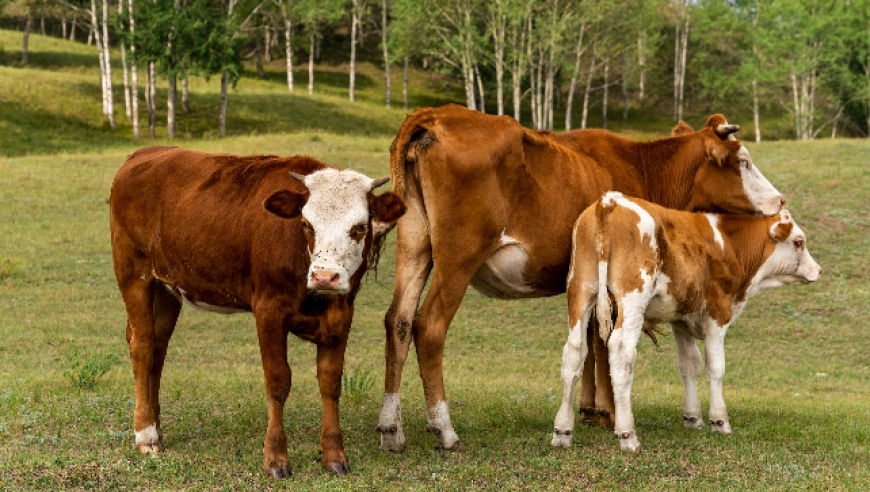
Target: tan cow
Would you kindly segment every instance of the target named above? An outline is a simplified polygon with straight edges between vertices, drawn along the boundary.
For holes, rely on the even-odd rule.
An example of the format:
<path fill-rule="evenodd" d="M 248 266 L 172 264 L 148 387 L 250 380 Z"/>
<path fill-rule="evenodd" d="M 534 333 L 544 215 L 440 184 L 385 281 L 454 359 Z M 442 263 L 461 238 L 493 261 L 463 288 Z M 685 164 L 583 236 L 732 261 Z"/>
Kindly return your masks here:
<path fill-rule="evenodd" d="M 166 351 L 183 302 L 201 309 L 222 313 L 254 312 L 263 366 L 269 418 L 264 448 L 264 470 L 276 479 L 290 476 L 282 411 L 291 386 L 291 371 L 287 359 L 288 332 L 317 344 L 317 373 L 323 409 L 320 443 L 323 467 L 341 475 L 348 470 L 338 412 L 344 354 L 353 315 L 353 303 L 366 268 L 366 256 L 372 244 L 372 218 L 387 223 L 395 222 L 405 210 L 402 200 L 390 192 L 377 196 L 371 192 L 390 178 L 374 180 L 353 171 L 332 169 L 309 157 L 239 156 L 191 151 L 172 147 L 149 147 L 131 154 L 114 179 L 110 201 L 111 234 L 115 272 L 128 317 L 126 334 L 135 381 L 135 446 L 143 453 L 159 453 L 163 447 L 160 417 L 159 388 Z"/>
<path fill-rule="evenodd" d="M 783 196 L 754 168 L 741 142 L 727 139 L 738 128 L 714 114 L 700 132 L 641 144 L 606 132 L 597 132 L 602 149 L 609 149 L 614 157 L 608 161 L 575 151 L 561 143 L 566 137 L 523 129 L 513 118 L 487 115 L 455 105 L 417 110 L 406 118 L 391 148 L 391 171 L 396 192 L 405 200 L 409 210 L 398 222 L 396 281 L 391 305 L 386 315 L 386 369 L 385 392 L 378 425 L 383 450 L 405 449 L 399 392 L 401 373 L 413 337 L 427 404 L 428 429 L 437 436 L 439 447 L 461 450 L 462 444 L 452 426 L 443 384 L 442 357 L 448 327 L 469 285 L 487 296 L 506 299 L 555 295 L 564 292 L 570 257 L 570 235 L 573 224 L 582 211 L 609 190 L 621 191 L 678 209 L 773 214 L 780 210 Z M 421 307 L 420 298 L 431 273 L 431 286 Z"/>
<path fill-rule="evenodd" d="M 756 217 L 692 213 L 667 209 L 643 200 L 625 197 L 619 193 L 609 193 L 579 216 L 573 231 L 573 249 L 567 286 L 570 332 L 562 357 L 563 400 L 554 422 L 553 446 L 571 447 L 574 424 L 573 393 L 587 354 L 587 326 L 594 312 L 599 322 L 601 339 L 607 342 L 615 402 L 615 433 L 623 450 L 639 450 L 630 401 L 637 341 L 646 324 L 671 323 L 678 348 L 679 368 L 684 384 L 684 421 L 688 427 L 700 427 L 703 419 L 695 386 L 702 359 L 693 339 L 705 340 L 706 370 L 710 384 L 710 422 L 715 433 L 730 434 L 731 430 L 721 388 L 725 369 L 724 338 L 729 326 L 741 312 L 749 297 L 761 290 L 797 282 L 808 283 L 818 281 L 823 271 L 807 251 L 805 235 L 785 210 L 772 217 Z M 614 306 L 617 320 L 611 320 Z"/>

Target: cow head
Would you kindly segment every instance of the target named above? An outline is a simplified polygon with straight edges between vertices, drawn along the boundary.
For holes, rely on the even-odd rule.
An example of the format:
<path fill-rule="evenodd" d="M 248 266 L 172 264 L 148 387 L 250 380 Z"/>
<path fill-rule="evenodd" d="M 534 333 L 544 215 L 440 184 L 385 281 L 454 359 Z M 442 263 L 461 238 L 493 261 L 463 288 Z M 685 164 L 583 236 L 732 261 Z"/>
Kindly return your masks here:
<path fill-rule="evenodd" d="M 807 249 L 805 234 L 793 220 L 787 210 L 782 210 L 775 218 L 769 229 L 769 234 L 772 245 L 765 253 L 769 253 L 753 280 L 756 290 L 771 288 L 796 282 L 809 283 L 819 280 L 822 274 L 822 269 L 813 259 Z"/>
<path fill-rule="evenodd" d="M 389 177 L 378 179 L 372 179 L 355 171 L 330 169 L 323 169 L 305 176 L 289 173 L 305 185 L 308 193 L 298 193 L 287 190 L 277 191 L 265 201 L 264 206 L 268 211 L 287 219 L 301 218 L 303 232 L 307 241 L 310 263 L 307 278 L 308 289 L 327 294 L 347 294 L 351 288 L 350 281 L 364 261 L 365 248 L 371 243 L 373 219 L 381 223 L 393 224 L 404 214 L 406 207 L 401 198 L 392 192 L 374 196 L 373 190 L 389 181 Z"/>
<path fill-rule="evenodd" d="M 716 114 L 710 117 L 702 130 L 695 134 L 701 140 L 706 159 L 699 167 L 694 177 L 690 210 L 716 211 L 740 214 L 756 214 L 771 216 L 784 208 L 785 201 L 782 195 L 761 173 L 754 165 L 748 151 L 733 135 L 740 126 L 728 124 L 723 115 Z M 691 127 L 681 122 L 674 130 L 675 137 L 691 133 Z"/>

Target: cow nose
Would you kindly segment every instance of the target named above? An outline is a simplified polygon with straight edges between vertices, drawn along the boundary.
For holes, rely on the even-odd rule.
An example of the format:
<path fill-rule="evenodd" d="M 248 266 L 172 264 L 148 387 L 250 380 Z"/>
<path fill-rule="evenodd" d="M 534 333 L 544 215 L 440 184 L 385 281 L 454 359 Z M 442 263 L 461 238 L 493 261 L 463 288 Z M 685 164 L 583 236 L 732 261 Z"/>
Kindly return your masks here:
<path fill-rule="evenodd" d="M 822 267 L 819 267 L 819 279 L 822 275 Z"/>
<path fill-rule="evenodd" d="M 786 208 L 786 199 L 783 197 L 781 197 L 780 200 L 781 210 Z"/>
<path fill-rule="evenodd" d="M 335 290 L 338 285 L 340 277 L 338 273 L 327 270 L 318 270 L 311 273 L 312 284 L 316 290 Z"/>

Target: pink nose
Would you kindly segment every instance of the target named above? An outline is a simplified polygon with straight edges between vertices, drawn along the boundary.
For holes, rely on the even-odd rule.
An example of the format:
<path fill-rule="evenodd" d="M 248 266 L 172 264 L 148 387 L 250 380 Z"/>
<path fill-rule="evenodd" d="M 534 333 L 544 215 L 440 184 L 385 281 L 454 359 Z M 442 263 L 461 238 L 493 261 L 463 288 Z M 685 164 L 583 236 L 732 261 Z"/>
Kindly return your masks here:
<path fill-rule="evenodd" d="M 786 208 L 786 200 L 783 196 L 780 200 L 781 206 L 781 210 Z"/>
<path fill-rule="evenodd" d="M 819 279 L 822 275 L 822 267 L 819 267 Z"/>
<path fill-rule="evenodd" d="M 340 277 L 339 274 L 328 270 L 318 270 L 311 273 L 311 279 L 315 289 L 318 290 L 335 290 L 338 285 Z"/>

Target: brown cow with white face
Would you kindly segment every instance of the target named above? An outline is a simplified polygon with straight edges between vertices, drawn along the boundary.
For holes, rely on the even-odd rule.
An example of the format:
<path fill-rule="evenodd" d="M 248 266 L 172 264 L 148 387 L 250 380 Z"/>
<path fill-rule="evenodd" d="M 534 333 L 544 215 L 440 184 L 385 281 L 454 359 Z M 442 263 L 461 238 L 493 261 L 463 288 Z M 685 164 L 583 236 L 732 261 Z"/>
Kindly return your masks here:
<path fill-rule="evenodd" d="M 771 215 L 781 209 L 782 197 L 744 157 L 742 144 L 727 137 L 737 129 L 718 114 L 711 117 L 702 131 L 642 144 L 607 132 L 555 134 L 525 130 L 512 117 L 487 115 L 455 105 L 417 110 L 406 118 L 391 148 L 391 171 L 396 191 L 405 201 L 409 209 L 398 223 L 396 281 L 391 305 L 386 316 L 386 370 L 385 393 L 378 424 L 382 450 L 405 449 L 399 393 L 401 374 L 413 336 L 428 409 L 428 426 L 444 449 L 459 449 L 463 446 L 451 423 L 442 377 L 442 354 L 448 328 L 469 284 L 485 295 L 505 299 L 554 295 L 564 292 L 570 257 L 570 233 L 575 220 L 583 210 L 611 189 L 646 198 L 671 208 Z M 432 284 L 424 301 L 418 306 L 424 288 L 429 278 Z"/>
<path fill-rule="evenodd" d="M 389 192 L 375 196 L 372 191 L 390 178 L 374 180 L 354 171 L 332 169 L 309 157 L 238 156 L 190 151 L 172 147 L 148 147 L 132 154 L 116 175 L 111 192 L 111 234 L 115 272 L 128 316 L 126 333 L 135 383 L 135 446 L 143 453 L 161 453 L 163 445 L 160 420 L 159 387 L 166 351 L 183 302 L 201 309 L 223 313 L 252 312 L 255 318 L 264 372 L 269 417 L 264 449 L 264 470 L 276 479 L 290 476 L 286 434 L 283 427 L 283 408 L 291 386 L 291 372 L 287 359 L 288 332 L 317 344 L 317 374 L 323 406 L 321 433 L 322 466 L 341 475 L 348 470 L 338 412 L 344 354 L 353 315 L 353 303 L 367 266 L 366 259 L 372 244 L 371 220 L 393 224 L 405 211 L 403 200 Z"/>
<path fill-rule="evenodd" d="M 797 282 L 806 283 L 818 281 L 823 271 L 807 251 L 806 237 L 785 209 L 771 218 L 693 213 L 671 210 L 617 193 L 609 193 L 581 214 L 574 227 L 572 261 L 567 284 L 570 332 L 562 357 L 563 400 L 555 420 L 552 446 L 571 447 L 574 424 L 573 393 L 587 355 L 587 327 L 594 313 L 598 320 L 601 333 L 591 335 L 606 341 L 615 400 L 615 433 L 622 449 L 635 451 L 639 449 L 630 402 L 637 342 L 646 324 L 671 323 L 678 348 L 679 366 L 685 389 L 683 410 L 686 427 L 702 427 L 701 407 L 695 387 L 702 360 L 694 339 L 705 340 L 706 370 L 710 384 L 710 423 L 714 432 L 730 435 L 731 429 L 721 388 L 725 369 L 724 337 L 731 323 L 740 314 L 749 297 L 761 290 Z M 614 325 L 610 313 L 617 313 Z"/>

